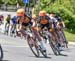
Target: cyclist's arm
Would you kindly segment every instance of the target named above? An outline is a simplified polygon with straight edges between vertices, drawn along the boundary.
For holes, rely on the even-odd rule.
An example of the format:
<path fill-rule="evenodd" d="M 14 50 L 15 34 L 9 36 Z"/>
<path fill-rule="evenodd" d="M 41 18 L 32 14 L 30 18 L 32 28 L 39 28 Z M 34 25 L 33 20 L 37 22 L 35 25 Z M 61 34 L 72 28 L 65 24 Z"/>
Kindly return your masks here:
<path fill-rule="evenodd" d="M 32 23 L 32 27 L 35 27 L 36 26 L 36 22 L 32 19 L 31 21 Z"/>
<path fill-rule="evenodd" d="M 65 27 L 65 25 L 64 21 L 62 21 L 63 27 Z"/>
<path fill-rule="evenodd" d="M 62 27 L 65 27 L 65 24 L 62 18 L 60 16 L 59 19 L 59 25 L 60 23 L 64 26 Z"/>

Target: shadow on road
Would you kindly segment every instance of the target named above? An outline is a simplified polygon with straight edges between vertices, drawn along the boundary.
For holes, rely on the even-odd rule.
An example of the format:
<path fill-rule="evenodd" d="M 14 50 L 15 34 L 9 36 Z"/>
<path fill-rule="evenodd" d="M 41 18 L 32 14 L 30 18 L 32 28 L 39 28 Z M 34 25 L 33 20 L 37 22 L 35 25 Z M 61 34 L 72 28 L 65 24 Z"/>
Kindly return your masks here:
<path fill-rule="evenodd" d="M 51 59 L 51 57 L 45 57 L 41 56 L 37 57 L 33 56 L 28 56 L 31 57 L 40 58 L 44 58 Z"/>
<path fill-rule="evenodd" d="M 47 55 L 59 56 L 63 56 L 68 57 L 68 55 L 66 54 L 62 54 L 62 53 L 59 55 L 55 55 L 50 53 Z"/>
<path fill-rule="evenodd" d="M 67 57 L 69 56 L 65 54 L 61 54 L 57 56 L 63 56 Z"/>
<path fill-rule="evenodd" d="M 11 61 L 9 60 L 0 60 L 1 61 Z"/>

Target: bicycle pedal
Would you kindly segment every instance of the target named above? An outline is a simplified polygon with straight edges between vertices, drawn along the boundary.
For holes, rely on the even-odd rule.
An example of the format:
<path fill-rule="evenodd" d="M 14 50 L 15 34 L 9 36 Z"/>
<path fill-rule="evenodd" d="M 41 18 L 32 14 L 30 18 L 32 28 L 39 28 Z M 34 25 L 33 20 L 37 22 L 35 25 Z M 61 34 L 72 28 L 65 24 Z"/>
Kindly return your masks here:
<path fill-rule="evenodd" d="M 46 52 L 46 50 L 43 50 L 43 52 Z"/>

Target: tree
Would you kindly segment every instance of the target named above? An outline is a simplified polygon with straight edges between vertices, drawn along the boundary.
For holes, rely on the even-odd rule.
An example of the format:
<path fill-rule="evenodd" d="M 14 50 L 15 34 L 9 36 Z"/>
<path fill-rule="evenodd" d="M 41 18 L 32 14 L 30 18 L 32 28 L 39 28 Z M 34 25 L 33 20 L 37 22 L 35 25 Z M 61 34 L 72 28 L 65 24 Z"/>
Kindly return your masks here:
<path fill-rule="evenodd" d="M 0 4 L 3 4 L 4 3 L 3 0 L 0 0 Z"/>
<path fill-rule="evenodd" d="M 8 0 L 8 4 L 13 5 L 17 4 L 17 0 Z"/>
<path fill-rule="evenodd" d="M 41 10 L 45 10 L 49 13 L 53 11 L 54 12 L 60 14 L 65 22 L 68 29 L 74 29 L 75 25 L 75 1 L 74 3 L 75 0 L 41 0 Z"/>

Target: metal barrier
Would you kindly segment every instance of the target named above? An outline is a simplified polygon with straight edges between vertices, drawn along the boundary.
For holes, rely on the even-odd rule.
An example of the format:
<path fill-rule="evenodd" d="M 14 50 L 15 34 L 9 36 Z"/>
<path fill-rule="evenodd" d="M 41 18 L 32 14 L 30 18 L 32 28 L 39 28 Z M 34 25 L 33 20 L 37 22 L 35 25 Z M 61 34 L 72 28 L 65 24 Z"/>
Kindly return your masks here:
<path fill-rule="evenodd" d="M 7 11 L 16 11 L 18 9 L 16 5 L 7 5 L 7 6 L 3 4 L 0 4 L 0 10 Z M 18 7 L 21 8 L 23 8 L 23 6 Z"/>

